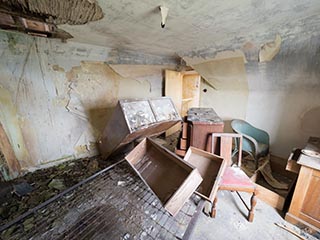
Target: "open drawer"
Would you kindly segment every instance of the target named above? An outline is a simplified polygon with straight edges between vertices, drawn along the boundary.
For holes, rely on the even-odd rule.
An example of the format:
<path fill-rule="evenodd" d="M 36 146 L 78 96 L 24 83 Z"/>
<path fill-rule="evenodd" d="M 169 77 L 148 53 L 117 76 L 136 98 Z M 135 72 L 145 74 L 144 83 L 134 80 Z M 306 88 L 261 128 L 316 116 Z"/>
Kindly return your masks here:
<path fill-rule="evenodd" d="M 136 146 L 125 158 L 146 184 L 153 191 L 165 208 L 171 215 L 175 215 L 181 209 L 183 205 L 202 182 L 202 178 L 198 170 L 194 167 L 158 144 L 149 138 L 146 138 Z"/>
<path fill-rule="evenodd" d="M 203 179 L 203 181 L 198 188 L 196 192 L 199 195 L 203 198 L 211 202 L 212 203 L 217 193 L 219 187 L 219 183 L 227 165 L 226 161 L 222 158 L 218 156 L 196 148 L 190 147 L 185 155 L 184 160 L 188 162 L 197 168 L 201 175 Z"/>

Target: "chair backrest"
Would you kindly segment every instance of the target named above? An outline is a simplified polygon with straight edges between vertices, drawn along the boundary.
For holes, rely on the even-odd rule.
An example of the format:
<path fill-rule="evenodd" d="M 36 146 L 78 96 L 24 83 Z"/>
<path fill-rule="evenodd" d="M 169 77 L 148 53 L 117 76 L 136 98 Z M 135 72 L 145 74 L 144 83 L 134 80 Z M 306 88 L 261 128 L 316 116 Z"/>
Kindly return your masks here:
<path fill-rule="evenodd" d="M 257 128 L 253 126 L 249 123 L 243 120 L 237 119 L 235 119 L 231 121 L 231 126 L 234 132 L 237 133 L 247 135 L 255 139 L 256 141 L 269 145 L 269 134 L 265 131 L 261 129 Z"/>
<path fill-rule="evenodd" d="M 239 144 L 237 151 L 238 151 L 238 159 L 237 164 L 240 168 L 241 164 L 242 142 L 242 135 L 240 134 L 226 133 L 212 133 L 212 153 L 217 153 L 227 161 L 227 165 L 231 165 L 233 163 L 232 159 L 233 155 L 232 148 L 233 139 L 238 140 Z M 220 147 L 219 151 L 216 149 L 219 145 Z"/>

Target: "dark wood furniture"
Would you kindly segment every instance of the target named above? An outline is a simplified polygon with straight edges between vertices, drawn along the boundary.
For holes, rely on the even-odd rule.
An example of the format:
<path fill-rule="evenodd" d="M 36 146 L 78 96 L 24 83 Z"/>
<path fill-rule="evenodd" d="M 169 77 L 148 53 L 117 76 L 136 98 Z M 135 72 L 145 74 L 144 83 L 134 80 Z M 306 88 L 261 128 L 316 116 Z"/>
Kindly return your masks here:
<path fill-rule="evenodd" d="M 290 161 L 297 160 L 297 164 L 301 166 L 299 171 L 299 175 L 289 210 L 286 215 L 285 219 L 291 223 L 309 227 L 314 230 L 320 232 L 320 158 L 304 154 L 303 151 L 296 150 L 294 155 L 292 153 Z M 320 152 L 320 138 L 310 137 L 307 145 L 304 150 L 311 150 L 315 152 Z M 291 162 L 288 166 L 292 165 L 294 170 L 297 171 L 297 166 Z"/>
<path fill-rule="evenodd" d="M 218 140 L 220 147 L 220 151 L 219 155 L 225 159 L 227 166 L 220 182 L 218 190 L 236 191 L 241 200 L 245 205 L 249 212 L 248 217 L 248 221 L 252 223 L 254 216 L 254 211 L 256 204 L 256 186 L 251 180 L 241 169 L 241 154 L 238 155 L 237 163 L 233 165 L 232 156 L 232 147 L 233 139 L 237 139 L 239 143 L 238 150 L 240 154 L 242 149 L 242 137 L 240 134 L 220 133 L 212 133 L 212 153 L 216 153 L 216 146 L 215 141 Z M 247 192 L 252 194 L 251 200 L 250 202 L 251 206 L 249 207 L 245 204 L 244 200 L 240 197 L 239 191 L 243 192 Z M 211 215 L 214 218 L 216 214 L 216 211 L 217 197 L 216 197 L 213 203 Z"/>
<path fill-rule="evenodd" d="M 124 99 L 119 101 L 98 142 L 101 155 L 106 158 L 114 152 L 129 143 L 137 139 L 160 134 L 179 122 L 181 122 L 181 118 L 178 113 L 171 99 L 166 97 L 160 97 L 162 98 L 146 99 Z"/>
<path fill-rule="evenodd" d="M 147 137 L 133 149 L 125 158 L 141 178 L 159 199 L 167 211 L 172 215 L 176 215 L 183 205 L 202 182 L 202 178 L 199 172 L 195 167 L 181 159 L 171 152 Z"/>
<path fill-rule="evenodd" d="M 192 146 L 206 151 L 211 152 L 211 133 L 222 133 L 224 130 L 224 124 L 222 120 L 212 108 L 189 108 L 187 117 L 188 127 L 188 136 L 189 142 L 188 146 Z"/>

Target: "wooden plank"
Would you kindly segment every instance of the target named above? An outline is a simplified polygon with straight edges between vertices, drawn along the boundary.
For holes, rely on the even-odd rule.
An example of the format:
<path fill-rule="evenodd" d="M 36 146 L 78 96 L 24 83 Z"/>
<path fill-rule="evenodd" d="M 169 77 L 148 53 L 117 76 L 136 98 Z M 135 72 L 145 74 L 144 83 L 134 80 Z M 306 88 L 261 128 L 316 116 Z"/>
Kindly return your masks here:
<path fill-rule="evenodd" d="M 187 139 L 185 139 L 181 138 L 180 141 L 180 149 L 182 150 L 186 150 L 187 148 Z"/>
<path fill-rule="evenodd" d="M 188 176 L 187 178 L 169 200 L 167 201 L 165 205 L 165 209 L 169 211 L 173 216 L 177 214 L 179 210 L 183 207 L 184 203 L 189 199 L 195 190 L 203 180 L 197 169 L 194 169 Z"/>
<path fill-rule="evenodd" d="M 183 139 L 187 139 L 188 137 L 187 133 L 188 131 L 188 123 L 184 121 L 182 125 L 182 137 Z"/>
<path fill-rule="evenodd" d="M 172 100 L 179 114 L 181 114 L 182 104 L 182 86 L 183 76 L 180 72 L 169 70 L 165 70 L 165 96 L 170 97 Z M 176 125 L 172 127 L 166 131 L 166 136 L 169 136 L 176 132 L 181 130 L 181 125 L 177 124 Z"/>
<path fill-rule="evenodd" d="M 139 144 L 138 144 L 133 151 L 128 154 L 125 158 L 139 175 L 149 188 L 151 189 L 171 215 L 175 215 L 200 184 L 203 179 L 197 169 L 190 164 L 184 161 L 177 156 L 148 138 Z"/>
<path fill-rule="evenodd" d="M 183 74 L 182 87 L 182 98 L 181 115 L 182 117 L 187 115 L 187 112 L 189 108 L 194 107 L 199 107 L 200 103 L 200 82 L 201 78 L 199 74 L 195 74 L 187 75 Z"/>
<path fill-rule="evenodd" d="M 277 209 L 282 210 L 284 206 L 285 200 L 285 198 L 274 192 L 258 184 L 256 184 L 257 197 L 269 205 Z"/>

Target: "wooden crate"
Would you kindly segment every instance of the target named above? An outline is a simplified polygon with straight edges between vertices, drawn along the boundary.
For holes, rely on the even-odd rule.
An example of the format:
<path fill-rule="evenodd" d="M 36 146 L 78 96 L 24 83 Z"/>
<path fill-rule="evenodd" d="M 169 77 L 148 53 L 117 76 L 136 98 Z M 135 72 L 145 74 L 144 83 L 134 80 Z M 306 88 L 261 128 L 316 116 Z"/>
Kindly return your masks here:
<path fill-rule="evenodd" d="M 256 183 L 257 195 L 258 199 L 262 200 L 271 206 L 281 211 L 286 209 L 289 205 L 292 197 L 292 192 L 296 182 L 297 174 L 290 172 L 286 170 L 286 166 L 287 160 L 271 155 L 270 159 L 270 163 L 272 171 L 273 176 L 280 181 L 285 182 L 289 184 L 288 190 L 281 190 L 272 188 L 263 178 L 263 177 L 259 171 L 255 172 L 255 174 L 250 179 Z"/>
<path fill-rule="evenodd" d="M 164 207 L 172 216 L 176 215 L 183 205 L 202 182 L 202 178 L 198 170 L 190 164 L 184 161 L 177 156 L 147 137 L 133 149 L 125 158 L 146 184 L 154 193 L 157 196 Z"/>
<path fill-rule="evenodd" d="M 170 98 L 162 97 L 163 98 L 145 99 L 120 100 L 117 105 L 108 123 L 105 128 L 101 137 L 98 142 L 101 155 L 106 158 L 121 147 L 139 138 L 160 134 L 179 122 L 181 122 L 181 118 L 177 112 Z"/>
<path fill-rule="evenodd" d="M 193 147 L 190 147 L 185 155 L 184 160 L 188 162 L 192 165 L 196 167 L 200 173 L 203 179 L 203 181 L 198 188 L 196 192 L 198 195 L 212 203 L 217 193 L 222 176 L 227 165 L 227 162 L 221 157 Z"/>

